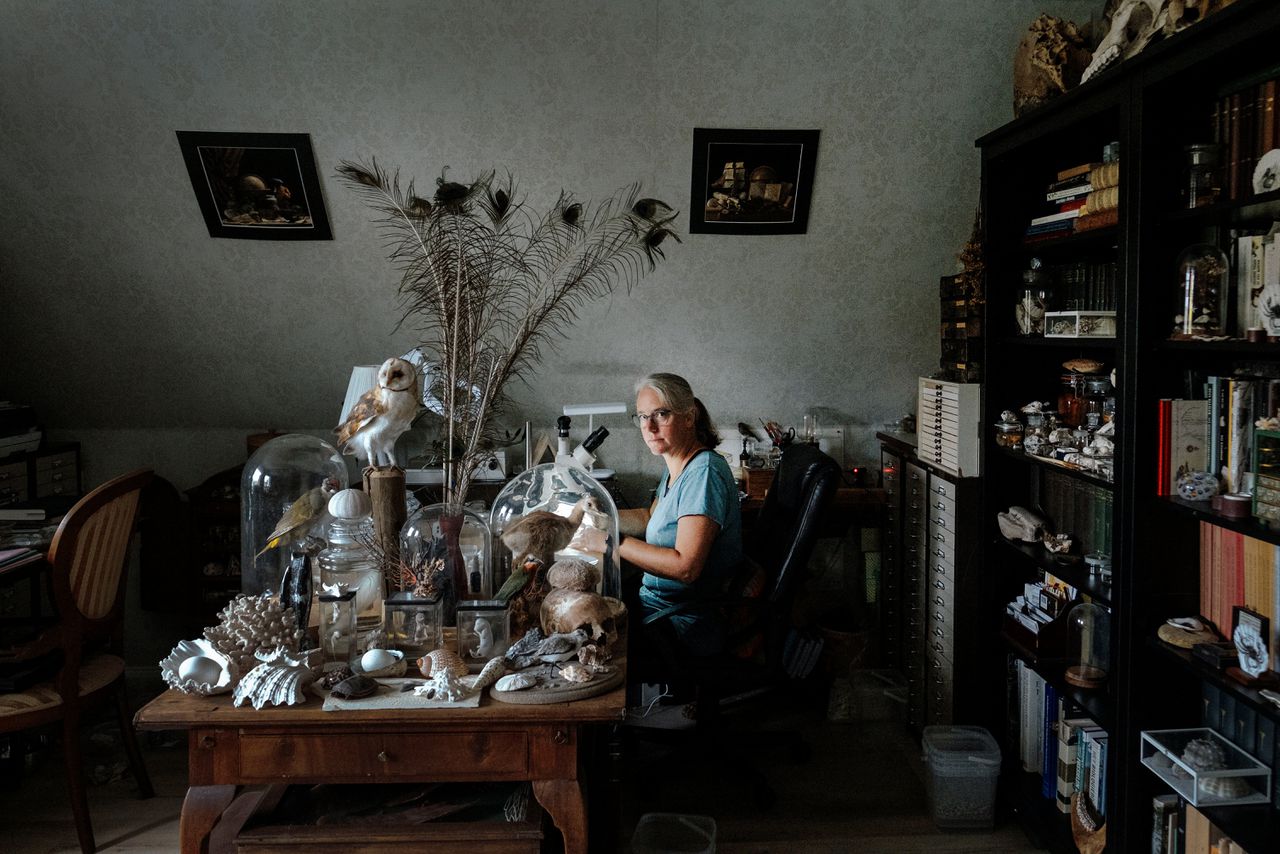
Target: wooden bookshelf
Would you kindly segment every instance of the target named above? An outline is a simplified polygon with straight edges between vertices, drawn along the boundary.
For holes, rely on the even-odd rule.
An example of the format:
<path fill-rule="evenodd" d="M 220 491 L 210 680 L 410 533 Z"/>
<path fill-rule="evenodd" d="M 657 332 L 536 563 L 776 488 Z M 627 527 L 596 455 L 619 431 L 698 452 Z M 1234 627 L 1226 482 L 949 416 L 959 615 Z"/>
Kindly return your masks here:
<path fill-rule="evenodd" d="M 1199 606 L 1199 528 L 1202 521 L 1280 546 L 1280 535 L 1249 519 L 1228 519 L 1202 504 L 1154 495 L 1159 399 L 1185 396 L 1190 374 L 1228 375 L 1234 369 L 1271 365 L 1280 376 L 1280 343 L 1170 341 L 1176 297 L 1176 258 L 1185 246 L 1206 241 L 1227 247 L 1238 227 L 1264 232 L 1280 215 L 1280 191 L 1227 199 L 1212 206 L 1185 211 L 1179 201 L 1185 145 L 1213 138 L 1212 111 L 1224 92 L 1276 73 L 1280 4 L 1263 0 L 1241 0 L 1147 49 L 1056 100 L 979 138 L 982 157 L 986 282 L 983 425 L 992 425 L 1004 409 L 1017 410 L 1029 400 L 1052 400 L 1063 360 L 1080 354 L 1118 368 L 1115 484 L 1082 473 L 1049 468 L 1034 459 L 996 446 L 991 426 L 984 437 L 983 570 L 991 577 L 988 610 L 1002 615 L 1010 590 L 1048 570 L 1111 609 L 1111 666 L 1104 695 L 1078 697 L 1108 731 L 1108 851 L 1150 850 L 1152 797 L 1170 790 L 1138 762 L 1142 729 L 1200 725 L 1200 684 L 1210 681 L 1260 710 L 1264 701 L 1241 686 L 1222 685 L 1222 675 L 1153 640 L 1156 627 L 1169 617 L 1198 613 Z M 1054 566 L 1041 548 L 1006 543 L 996 530 L 995 515 L 1015 503 L 1035 510 L 1045 491 L 1045 469 L 1109 490 L 1112 498 L 1112 586 L 1103 590 L 1079 568 Z M 1116 263 L 1116 339 L 1022 339 L 1015 334 L 1013 308 L 1031 257 L 1050 263 Z M 1022 238 L 1030 219 L 1046 213 L 1045 189 L 1061 168 L 1101 160 L 1102 146 L 1114 140 L 1120 147 L 1120 207 L 1117 227 L 1027 245 Z M 1250 851 L 1273 850 L 1280 835 L 1276 809 L 1224 808 L 1209 811 L 1210 818 Z M 1009 785 L 1001 791 L 1036 839 L 1050 839 L 1062 829 L 1055 808 L 1027 786 Z M 1059 670 L 1008 640 L 990 657 L 991 686 L 1006 685 L 1006 655 L 1011 650 L 1044 676 Z M 1010 727 L 1003 690 L 995 690 L 985 725 L 999 736 Z"/>

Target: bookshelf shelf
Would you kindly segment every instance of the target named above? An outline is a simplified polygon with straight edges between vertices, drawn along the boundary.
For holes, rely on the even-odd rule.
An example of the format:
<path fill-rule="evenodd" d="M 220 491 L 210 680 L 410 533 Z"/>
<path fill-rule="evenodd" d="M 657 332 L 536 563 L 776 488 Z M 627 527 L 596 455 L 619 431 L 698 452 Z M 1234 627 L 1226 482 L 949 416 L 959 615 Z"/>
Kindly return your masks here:
<path fill-rule="evenodd" d="M 1221 690 L 1229 691 L 1236 700 L 1242 700 L 1253 707 L 1255 711 L 1266 715 L 1280 722 L 1280 709 L 1266 700 L 1256 691 L 1238 683 L 1223 673 L 1195 659 L 1189 651 L 1165 643 L 1155 638 L 1148 638 L 1148 646 L 1157 650 L 1196 678 L 1214 684 Z"/>
<path fill-rule="evenodd" d="M 1114 489 L 1114 483 L 1103 479 L 1083 470 L 1056 461 L 1052 461 L 1046 458 L 1027 454 L 1019 450 L 1000 448 L 997 450 L 1004 456 L 1023 463 L 1028 466 L 1035 466 L 1056 472 L 1098 486 L 1109 489 Z"/>
<path fill-rule="evenodd" d="M 1071 685 L 1065 681 L 1063 675 L 1067 662 L 1062 659 L 1041 659 L 1008 634 L 1001 632 L 1000 637 L 1012 652 L 1020 658 L 1054 688 L 1060 696 L 1066 697 L 1084 709 L 1095 722 L 1111 733 L 1113 726 L 1111 718 L 1109 696 L 1099 691 L 1087 691 Z"/>
<path fill-rule="evenodd" d="M 1077 351 L 1095 353 L 1101 351 L 1115 351 L 1117 342 L 1115 338 L 1062 338 L 1031 336 L 1009 336 L 998 340 L 1001 346 L 1010 348 L 1053 349 L 1065 351 L 1069 353 Z"/>
<path fill-rule="evenodd" d="M 1280 545 L 1280 532 L 1264 527 L 1252 517 L 1240 518 L 1233 518 L 1225 516 L 1212 510 L 1207 502 L 1196 502 L 1188 501 L 1176 496 L 1160 496 L 1155 499 L 1162 505 L 1171 509 L 1180 514 L 1184 514 L 1245 535 L 1275 545 Z"/>
<path fill-rule="evenodd" d="M 1089 576 L 1086 568 L 1077 555 L 1074 562 L 1064 563 L 1051 556 L 1041 545 L 1029 543 L 1015 543 L 999 537 L 998 542 L 1003 544 L 1010 552 L 1017 555 L 1037 568 L 1054 575 L 1075 587 L 1081 593 L 1102 604 L 1110 606 L 1111 586 L 1102 584 L 1100 580 Z"/>
<path fill-rule="evenodd" d="M 1108 851 L 1150 848 L 1153 797 L 1162 785 L 1139 764 L 1141 730 L 1200 726 L 1200 685 L 1223 685 L 1223 675 L 1146 644 L 1147 628 L 1200 607 L 1200 522 L 1220 526 L 1223 544 L 1240 534 L 1280 547 L 1280 535 L 1250 519 L 1228 519 L 1202 505 L 1170 497 L 1151 500 L 1157 478 L 1158 400 L 1194 397 L 1194 382 L 1209 376 L 1280 376 L 1280 343 L 1169 341 L 1177 260 L 1187 245 L 1206 241 L 1237 251 L 1233 227 L 1264 233 L 1280 215 L 1280 191 L 1250 195 L 1251 159 L 1280 142 L 1259 133 L 1257 152 L 1246 151 L 1253 130 L 1242 129 L 1245 101 L 1257 111 L 1280 74 L 1275 46 L 1280 40 L 1280 4 L 1270 0 L 1239 0 L 1061 97 L 981 137 L 986 278 L 986 329 L 1001 331 L 984 342 L 984 426 L 996 423 L 1001 411 L 1028 399 L 1048 399 L 1061 360 L 1079 354 L 1118 369 L 1115 396 L 1118 413 L 1114 483 L 996 446 L 993 428 L 984 435 L 983 522 L 992 533 L 983 540 L 983 565 L 992 580 L 987 607 L 998 621 L 1011 593 L 1045 569 L 1111 608 L 1110 677 L 1100 696 L 1063 686 L 1061 663 L 1041 662 L 1017 644 L 1017 630 L 987 653 L 993 700 L 985 722 L 996 732 L 1017 732 L 1007 695 L 1006 646 L 1070 698 L 1097 716 L 1108 732 Z M 1116 340 L 1018 339 L 1008 334 L 1031 258 L 1040 257 L 1045 271 L 1094 264 L 1114 265 Z M 1084 567 L 1058 566 L 1034 548 L 1003 544 L 994 532 L 996 515 L 1012 506 L 1046 507 L 1051 498 L 1062 505 L 1048 512 L 1063 515 L 1087 503 L 1100 491 L 1116 571 L 1109 591 L 1090 581 Z M 1118 225 L 1027 245 L 1023 239 L 1028 222 L 1049 212 L 1048 189 L 1060 171 L 1102 160 L 1105 146 L 1118 142 L 1120 169 Z M 1179 209 L 1186 146 L 1214 142 L 1228 143 L 1224 187 L 1237 198 L 1196 210 Z M 1249 850 L 1275 850 L 1280 811 L 1238 807 L 1211 810 L 1212 818 Z M 1280 722 L 1274 708 L 1243 686 L 1226 685 L 1234 697 Z M 1028 809 L 1025 820 L 1049 835 L 1059 820 Z M 1223 99 L 1241 102 L 1240 119 L 1223 118 Z M 1227 294 L 1228 320 L 1235 319 L 1236 276 Z"/>

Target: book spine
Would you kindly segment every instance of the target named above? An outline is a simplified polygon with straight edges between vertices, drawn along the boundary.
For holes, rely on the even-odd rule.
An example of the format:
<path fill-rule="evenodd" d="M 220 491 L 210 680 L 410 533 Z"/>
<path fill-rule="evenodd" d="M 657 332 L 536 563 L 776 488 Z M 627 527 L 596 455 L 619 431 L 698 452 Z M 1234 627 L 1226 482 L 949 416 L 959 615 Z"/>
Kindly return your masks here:
<path fill-rule="evenodd" d="M 1228 196 L 1230 200 L 1240 199 L 1240 187 L 1241 143 L 1240 134 L 1241 96 L 1239 92 L 1231 94 L 1228 99 L 1227 140 L 1227 184 Z"/>
<path fill-rule="evenodd" d="M 1057 733 L 1058 698 L 1056 690 L 1052 685 L 1046 684 L 1044 696 L 1042 731 L 1041 795 L 1048 800 L 1056 800 L 1057 783 L 1056 783 L 1058 738 Z"/>
<path fill-rule="evenodd" d="M 1169 474 L 1171 414 L 1171 399 L 1160 399 L 1158 403 L 1158 419 L 1157 452 L 1158 453 L 1156 495 L 1166 495 L 1170 494 Z"/>
<path fill-rule="evenodd" d="M 1260 122 L 1261 134 L 1259 149 L 1259 155 L 1264 154 L 1277 146 L 1275 104 L 1277 82 L 1274 78 L 1263 83 L 1263 109 L 1262 118 Z"/>

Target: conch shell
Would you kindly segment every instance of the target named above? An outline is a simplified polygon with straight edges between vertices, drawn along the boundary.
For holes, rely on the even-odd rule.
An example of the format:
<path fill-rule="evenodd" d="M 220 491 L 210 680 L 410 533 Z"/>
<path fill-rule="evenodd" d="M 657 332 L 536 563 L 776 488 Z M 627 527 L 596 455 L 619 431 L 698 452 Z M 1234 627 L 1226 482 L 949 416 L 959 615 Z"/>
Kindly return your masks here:
<path fill-rule="evenodd" d="M 422 676 L 429 679 L 445 670 L 457 679 L 467 675 L 469 671 L 467 664 L 453 650 L 442 648 L 431 651 L 419 658 L 417 662 Z"/>

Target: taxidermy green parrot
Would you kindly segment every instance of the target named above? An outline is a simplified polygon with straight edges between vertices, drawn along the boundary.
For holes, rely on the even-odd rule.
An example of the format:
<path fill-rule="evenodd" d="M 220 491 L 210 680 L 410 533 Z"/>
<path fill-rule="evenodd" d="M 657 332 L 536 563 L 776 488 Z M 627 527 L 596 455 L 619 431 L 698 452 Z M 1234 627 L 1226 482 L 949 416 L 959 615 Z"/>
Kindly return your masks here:
<path fill-rule="evenodd" d="M 514 521 L 501 533 L 501 540 L 513 554 L 512 572 L 495 597 L 507 602 L 525 587 L 535 576 L 538 568 L 554 563 L 554 553 L 567 546 L 581 523 L 587 507 L 597 508 L 592 497 L 584 497 L 577 502 L 568 516 L 561 516 L 544 510 L 535 510 Z"/>

